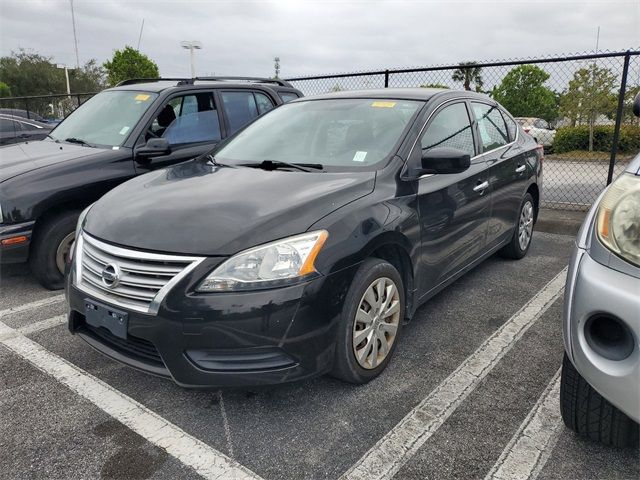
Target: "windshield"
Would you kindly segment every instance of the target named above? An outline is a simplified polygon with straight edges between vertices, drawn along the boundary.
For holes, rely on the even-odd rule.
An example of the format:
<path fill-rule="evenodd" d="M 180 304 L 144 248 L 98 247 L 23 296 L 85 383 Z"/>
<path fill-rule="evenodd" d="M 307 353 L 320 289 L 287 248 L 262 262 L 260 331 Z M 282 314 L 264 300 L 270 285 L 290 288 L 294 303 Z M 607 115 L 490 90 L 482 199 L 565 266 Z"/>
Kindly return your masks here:
<path fill-rule="evenodd" d="M 319 164 L 325 167 L 365 168 L 375 164 L 388 157 L 417 110 L 422 106 L 422 102 L 415 101 L 368 99 L 334 99 L 299 102 L 283 105 L 256 121 L 216 152 L 215 158 L 222 163 L 241 164 L 269 161 L 303 164 Z"/>
<path fill-rule="evenodd" d="M 50 135 L 54 140 L 77 142 L 81 141 L 91 145 L 108 147 L 121 146 L 124 142 L 141 117 L 157 97 L 156 93 L 124 90 L 102 92 L 94 96 L 79 107 L 52 131 Z"/>

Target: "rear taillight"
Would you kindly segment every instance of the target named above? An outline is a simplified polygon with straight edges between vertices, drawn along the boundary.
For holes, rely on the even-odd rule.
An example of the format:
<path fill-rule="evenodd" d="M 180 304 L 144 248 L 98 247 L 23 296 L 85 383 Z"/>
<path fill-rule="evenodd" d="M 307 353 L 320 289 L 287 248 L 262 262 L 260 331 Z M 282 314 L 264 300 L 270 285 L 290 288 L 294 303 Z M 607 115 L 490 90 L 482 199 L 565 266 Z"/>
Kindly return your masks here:
<path fill-rule="evenodd" d="M 524 130 L 525 133 L 529 133 L 530 129 L 529 127 L 525 127 Z"/>
<path fill-rule="evenodd" d="M 539 163 L 540 161 L 541 165 L 544 159 L 544 146 L 540 144 L 538 144 L 535 149 L 538 157 Z"/>

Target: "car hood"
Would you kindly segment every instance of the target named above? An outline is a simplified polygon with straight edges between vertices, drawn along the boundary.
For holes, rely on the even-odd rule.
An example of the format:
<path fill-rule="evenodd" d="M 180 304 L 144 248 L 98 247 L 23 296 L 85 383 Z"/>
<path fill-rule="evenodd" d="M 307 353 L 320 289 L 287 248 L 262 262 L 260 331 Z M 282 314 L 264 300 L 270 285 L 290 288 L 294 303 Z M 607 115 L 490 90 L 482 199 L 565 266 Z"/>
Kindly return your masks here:
<path fill-rule="evenodd" d="M 0 182 L 4 181 L 11 178 L 37 169 L 72 160 L 96 154 L 102 151 L 101 149 L 64 143 L 58 143 L 48 140 L 42 140 L 10 145 L 0 148 Z"/>
<path fill-rule="evenodd" d="M 149 173 L 129 181 L 112 190 L 93 205 L 86 218 L 84 228 L 87 233 L 105 241 L 131 248 L 161 252 L 213 256 L 226 256 L 257 245 L 303 232 L 324 216 L 354 200 L 372 192 L 375 181 L 375 172 L 333 173 L 289 171 L 267 171 L 255 168 L 222 166 L 196 160 L 170 168 Z"/>

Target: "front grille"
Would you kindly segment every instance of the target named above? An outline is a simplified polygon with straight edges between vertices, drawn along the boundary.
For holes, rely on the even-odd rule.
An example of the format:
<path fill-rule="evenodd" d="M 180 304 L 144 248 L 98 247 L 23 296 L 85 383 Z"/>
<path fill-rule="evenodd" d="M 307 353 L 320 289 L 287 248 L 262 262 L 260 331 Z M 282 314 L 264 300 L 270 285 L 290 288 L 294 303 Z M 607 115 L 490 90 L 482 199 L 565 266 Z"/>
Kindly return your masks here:
<path fill-rule="evenodd" d="M 163 297 L 177 282 L 200 262 L 202 258 L 149 253 L 112 246 L 83 233 L 78 240 L 76 263 L 76 280 L 79 288 L 107 302 L 140 312 L 155 314 Z M 112 273 L 117 272 L 117 280 L 112 282 L 103 274 L 107 266 Z"/>
<path fill-rule="evenodd" d="M 123 339 L 114 335 L 106 329 L 102 327 L 95 327 L 84 322 L 80 330 L 81 332 L 89 335 L 112 349 L 125 355 L 159 367 L 164 367 L 163 361 L 156 348 L 151 342 L 134 336 L 128 335 L 127 339 Z"/>

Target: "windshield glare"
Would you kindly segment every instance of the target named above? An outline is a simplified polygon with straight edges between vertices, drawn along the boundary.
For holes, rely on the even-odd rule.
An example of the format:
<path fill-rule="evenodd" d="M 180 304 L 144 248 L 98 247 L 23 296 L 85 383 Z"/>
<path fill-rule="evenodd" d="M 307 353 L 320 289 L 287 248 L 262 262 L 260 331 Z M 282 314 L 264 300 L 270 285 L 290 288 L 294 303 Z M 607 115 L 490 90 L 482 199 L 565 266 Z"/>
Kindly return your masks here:
<path fill-rule="evenodd" d="M 254 122 L 215 154 L 216 159 L 223 163 L 238 164 L 260 162 L 267 160 L 295 163 L 321 164 L 325 167 L 348 167 L 363 168 L 376 164 L 390 155 L 394 146 L 422 103 L 418 101 L 375 99 L 332 99 L 291 103 L 282 106 Z"/>
<path fill-rule="evenodd" d="M 130 132 L 158 95 L 150 92 L 130 91 L 122 90 L 118 91 L 105 91 L 94 96 L 79 107 L 50 133 L 55 140 L 64 141 L 69 138 L 81 140 L 92 145 L 110 147 L 122 145 Z"/>

